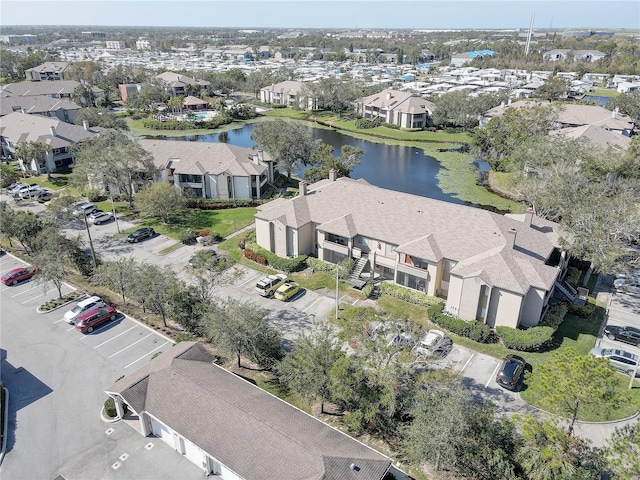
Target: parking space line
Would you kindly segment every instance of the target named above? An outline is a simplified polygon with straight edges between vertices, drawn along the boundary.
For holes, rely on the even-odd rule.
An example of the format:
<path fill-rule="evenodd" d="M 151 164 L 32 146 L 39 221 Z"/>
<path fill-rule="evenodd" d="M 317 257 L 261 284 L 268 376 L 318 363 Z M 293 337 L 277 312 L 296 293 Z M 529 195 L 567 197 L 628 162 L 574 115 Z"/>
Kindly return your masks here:
<path fill-rule="evenodd" d="M 472 359 L 475 355 L 475 353 L 474 352 L 464 365 L 460 371 L 461 372 L 463 372 L 466 368 Z"/>
<path fill-rule="evenodd" d="M 256 278 L 260 277 L 261 274 L 259 274 L 251 276 L 251 278 L 245 282 L 244 282 L 238 286 L 238 288 L 242 288 L 245 285 L 253 281 L 255 281 Z"/>
<path fill-rule="evenodd" d="M 124 367 L 125 369 L 136 363 L 141 360 L 145 358 L 150 354 L 168 344 L 170 342 L 166 342 L 152 350 L 136 360 L 132 362 Z"/>
<path fill-rule="evenodd" d="M 500 363 L 498 363 L 495 368 L 492 374 L 486 384 L 485 383 L 485 388 L 489 388 L 488 387 L 491 382 L 496 376 L 498 370 L 500 366 Z"/>
<path fill-rule="evenodd" d="M 23 293 L 28 293 L 33 291 L 34 289 L 32 285 L 30 288 L 23 291 L 17 294 L 13 295 L 12 294 L 12 298 L 14 298 L 18 296 L 25 294 Z"/>
<path fill-rule="evenodd" d="M 94 347 L 93 348 L 95 349 L 126 333 L 133 329 L 134 329 L 138 326 L 136 325 L 135 325 L 130 328 L 111 338 L 101 343 Z"/>
<path fill-rule="evenodd" d="M 37 298 L 47 295 L 48 292 L 46 292 L 41 294 L 30 298 L 30 299 L 20 303 L 23 304 L 23 305 Z"/>
<path fill-rule="evenodd" d="M 108 357 L 109 358 L 111 358 L 129 348 L 145 339 L 154 334 L 155 333 L 149 333 L 148 335 L 140 339 L 117 352 Z"/>
<path fill-rule="evenodd" d="M 312 302 L 309 306 L 302 310 L 302 312 L 305 312 L 313 306 L 319 302 L 322 301 L 323 297 L 321 297 L 316 300 L 317 301 Z"/>

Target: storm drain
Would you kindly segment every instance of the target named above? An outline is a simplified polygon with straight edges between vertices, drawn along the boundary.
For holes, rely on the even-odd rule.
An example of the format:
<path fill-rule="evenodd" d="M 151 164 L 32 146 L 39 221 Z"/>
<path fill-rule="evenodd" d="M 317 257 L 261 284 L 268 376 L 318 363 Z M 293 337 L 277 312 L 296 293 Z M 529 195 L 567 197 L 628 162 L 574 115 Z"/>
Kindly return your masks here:
<path fill-rule="evenodd" d="M 148 450 L 150 450 L 154 447 L 154 443 L 150 442 L 151 443 L 146 444 L 144 448 Z"/>

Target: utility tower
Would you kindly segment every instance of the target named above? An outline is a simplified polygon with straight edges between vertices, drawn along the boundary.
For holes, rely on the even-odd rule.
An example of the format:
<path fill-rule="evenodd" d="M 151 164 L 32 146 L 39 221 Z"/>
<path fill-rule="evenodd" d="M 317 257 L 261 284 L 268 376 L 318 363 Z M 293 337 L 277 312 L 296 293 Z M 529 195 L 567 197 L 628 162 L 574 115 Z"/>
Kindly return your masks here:
<path fill-rule="evenodd" d="M 525 49 L 525 56 L 529 55 L 530 49 L 530 45 L 533 32 L 533 28 L 535 16 L 535 13 L 532 13 L 527 38 Z"/>

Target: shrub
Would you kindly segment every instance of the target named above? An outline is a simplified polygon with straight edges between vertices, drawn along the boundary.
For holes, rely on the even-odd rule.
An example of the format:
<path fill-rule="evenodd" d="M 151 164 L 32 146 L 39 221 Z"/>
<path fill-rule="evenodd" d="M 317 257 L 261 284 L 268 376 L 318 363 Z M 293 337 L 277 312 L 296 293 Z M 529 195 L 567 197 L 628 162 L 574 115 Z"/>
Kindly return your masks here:
<path fill-rule="evenodd" d="M 520 351 L 531 352 L 539 351 L 545 348 L 551 343 L 555 329 L 549 326 L 538 326 L 523 330 L 516 329 L 505 326 L 499 326 L 495 328 L 497 334 L 507 348 Z"/>
<path fill-rule="evenodd" d="M 384 122 L 382 124 L 383 128 L 384 127 L 392 129 L 400 129 L 400 126 L 395 124 Z"/>
<path fill-rule="evenodd" d="M 440 305 L 443 301 L 441 299 L 427 295 L 418 291 L 413 290 L 387 282 L 382 282 L 380 286 L 381 293 L 386 294 L 404 301 L 415 304 L 426 306 L 430 306 L 436 304 Z"/>
<path fill-rule="evenodd" d="M 191 229 L 186 229 L 188 230 L 181 231 L 178 236 L 179 240 L 184 244 L 187 245 L 191 245 L 196 243 L 197 234 L 198 233 Z"/>
<path fill-rule="evenodd" d="M 86 191 L 85 194 L 86 197 L 89 202 L 99 202 L 103 200 L 105 198 L 100 191 L 92 189 Z"/>
<path fill-rule="evenodd" d="M 262 264 L 263 265 L 268 265 L 275 269 L 286 273 L 303 271 L 307 266 L 307 255 L 302 255 L 292 258 L 283 258 L 269 251 L 264 249 L 253 243 L 249 244 L 249 236 L 245 240 L 245 257 Z M 261 263 L 262 261 L 266 261 L 266 263 Z"/>
<path fill-rule="evenodd" d="M 114 399 L 112 397 L 108 397 L 106 401 L 104 403 L 104 412 L 107 417 L 113 418 L 117 417 L 117 412 Z"/>
<path fill-rule="evenodd" d="M 210 230 L 206 229 L 202 229 L 197 231 L 197 235 L 200 237 L 206 237 L 210 235 Z"/>
<path fill-rule="evenodd" d="M 374 290 L 374 284 L 371 282 L 367 282 L 361 291 L 366 298 L 370 298 Z"/>
<path fill-rule="evenodd" d="M 568 304 L 568 310 L 569 312 L 583 318 L 589 318 L 595 312 L 596 308 L 595 304 L 588 303 L 584 305 L 578 305 Z"/>
<path fill-rule="evenodd" d="M 443 312 L 441 304 L 434 304 L 427 308 L 428 318 L 437 325 L 455 334 L 469 338 L 480 343 L 490 343 L 494 341 L 494 338 L 490 328 L 485 324 L 475 321 L 466 321 L 457 317 L 448 316 Z"/>
<path fill-rule="evenodd" d="M 373 120 L 369 119 L 362 118 L 355 120 L 355 124 L 356 128 L 361 129 L 369 129 L 374 128 L 378 126 L 382 123 L 380 119 L 377 118 Z"/>
<path fill-rule="evenodd" d="M 563 321 L 568 310 L 568 305 L 563 302 L 559 302 L 551 305 L 548 310 L 543 320 L 540 324 L 540 326 L 546 326 L 551 327 L 555 331 L 560 326 Z"/>
<path fill-rule="evenodd" d="M 567 283 L 575 288 L 575 287 L 579 286 L 579 282 L 581 277 L 582 271 L 577 268 L 569 265 L 568 269 L 567 274 L 565 278 L 566 283 Z"/>

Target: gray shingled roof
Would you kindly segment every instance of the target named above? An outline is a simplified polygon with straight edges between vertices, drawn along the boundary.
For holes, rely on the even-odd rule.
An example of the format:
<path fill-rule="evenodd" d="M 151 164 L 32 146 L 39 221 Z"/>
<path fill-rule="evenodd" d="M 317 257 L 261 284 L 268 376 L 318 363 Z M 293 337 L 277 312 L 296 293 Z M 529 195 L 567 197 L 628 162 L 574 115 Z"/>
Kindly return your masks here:
<path fill-rule="evenodd" d="M 65 148 L 81 140 L 92 137 L 102 130 L 97 127 L 90 128 L 88 132 L 83 127 L 63 122 L 55 118 L 47 117 L 34 114 L 28 114 L 20 112 L 15 112 L 10 114 L 0 117 L 0 135 L 6 138 L 14 144 L 31 141 L 39 142 L 48 145 L 52 148 Z M 52 136 L 50 127 L 55 127 L 56 135 Z M 58 82 L 45 82 L 48 83 L 60 83 Z"/>
<path fill-rule="evenodd" d="M 79 110 L 81 107 L 67 98 L 62 99 L 45 96 L 36 96 L 18 97 L 8 96 L 2 98 L 2 102 L 0 102 L 0 117 L 23 109 L 30 114 L 45 114 L 51 112 L 55 112 L 58 110 L 65 110 L 70 111 L 75 110 Z"/>
<path fill-rule="evenodd" d="M 536 218 L 531 227 L 525 227 L 522 221 L 485 210 L 380 188 L 359 180 L 340 178 L 334 182 L 323 180 L 308 187 L 308 194 L 288 200 L 264 204 L 254 218 L 270 221 L 282 218 L 284 223 L 296 229 L 310 222 L 318 224 L 317 230 L 344 236 L 353 236 L 354 230 L 360 235 L 397 245 L 397 250 L 435 263 L 444 258 L 459 262 L 452 272 L 464 276 L 483 270 L 491 277 L 491 285 L 524 294 L 530 285 L 547 289 L 551 287 L 558 271 L 544 264 L 558 242 L 557 225 Z M 506 237 L 510 228 L 518 229 L 515 249 L 508 248 Z"/>
<path fill-rule="evenodd" d="M 47 96 L 56 95 L 73 95 L 75 88 L 81 84 L 73 80 L 63 80 L 61 81 L 34 81 L 36 82 L 26 81 L 9 84 L 2 87 L 3 93 L 7 93 L 13 96 L 28 96 L 43 95 Z M 92 92 L 97 93 L 103 93 L 104 91 L 97 87 L 92 87 Z"/>
<path fill-rule="evenodd" d="M 261 89 L 262 90 L 268 91 L 276 93 L 284 93 L 296 95 L 301 91 L 302 86 L 302 82 L 292 81 L 284 81 L 279 83 L 268 86 Z"/>
<path fill-rule="evenodd" d="M 258 165 L 248 158 L 256 153 L 255 150 L 222 143 L 156 140 L 139 140 L 140 145 L 146 150 L 152 154 L 156 168 L 173 168 L 175 174 L 207 174 L 217 175 L 225 172 L 233 176 L 239 176 L 260 175 L 266 171 L 267 167 L 263 165 Z M 264 152 L 265 159 L 269 160 L 271 158 Z"/>
<path fill-rule="evenodd" d="M 581 138 L 587 140 L 595 145 L 603 147 L 611 147 L 625 151 L 630 147 L 631 138 L 621 134 L 621 132 L 609 130 L 604 127 L 593 125 L 583 125 L 578 127 L 569 127 L 551 131 L 548 135 L 557 136 L 564 136 L 575 139 Z"/>
<path fill-rule="evenodd" d="M 425 113 L 432 114 L 436 107 L 433 103 L 409 92 L 398 91 L 390 89 L 386 89 L 378 93 L 355 100 L 357 104 L 385 109 L 392 109 L 397 112 L 416 114 Z"/>
<path fill-rule="evenodd" d="M 129 403 L 130 397 L 140 406 L 139 388 L 146 380 L 145 411 L 170 427 L 247 480 L 381 480 L 391 463 L 389 458 L 288 404 L 239 377 L 214 364 L 213 359 L 198 342 L 182 342 L 155 359 L 138 371 L 120 380 L 106 391 L 118 393 Z M 358 469 L 351 469 L 353 463 Z"/>

